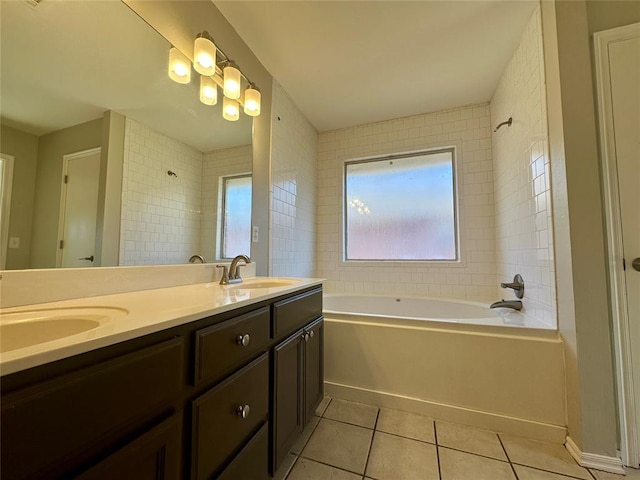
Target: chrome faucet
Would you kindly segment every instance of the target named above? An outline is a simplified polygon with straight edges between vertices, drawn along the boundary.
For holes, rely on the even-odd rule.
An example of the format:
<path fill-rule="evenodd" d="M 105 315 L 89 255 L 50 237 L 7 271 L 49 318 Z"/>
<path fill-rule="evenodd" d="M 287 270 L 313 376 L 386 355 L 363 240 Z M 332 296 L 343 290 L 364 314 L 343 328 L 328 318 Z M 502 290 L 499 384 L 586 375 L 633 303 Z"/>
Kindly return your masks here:
<path fill-rule="evenodd" d="M 189 263 L 196 263 L 196 260 L 200 260 L 200 263 L 207 263 L 207 262 L 206 258 L 203 255 L 197 254 L 190 256 L 189 260 Z"/>
<path fill-rule="evenodd" d="M 243 265 L 238 265 L 238 262 L 242 260 L 246 266 L 250 262 L 250 258 L 245 255 L 237 255 L 232 261 L 229 267 L 225 265 L 217 265 L 217 267 L 223 269 L 223 273 L 220 282 L 221 285 L 224 285 L 237 283 L 241 283 L 242 279 L 239 272 L 239 268 Z"/>
<path fill-rule="evenodd" d="M 494 303 L 490 305 L 491 310 L 492 309 L 497 308 L 510 308 L 518 311 L 522 309 L 523 307 L 522 302 L 519 300 L 502 300 Z"/>

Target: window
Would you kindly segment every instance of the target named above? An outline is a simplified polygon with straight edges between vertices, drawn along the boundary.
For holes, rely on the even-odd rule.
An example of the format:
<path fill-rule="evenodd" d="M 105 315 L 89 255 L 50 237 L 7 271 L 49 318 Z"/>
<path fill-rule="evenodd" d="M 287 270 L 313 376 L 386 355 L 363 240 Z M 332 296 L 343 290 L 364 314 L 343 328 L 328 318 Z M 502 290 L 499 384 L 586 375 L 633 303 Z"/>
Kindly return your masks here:
<path fill-rule="evenodd" d="M 221 247 L 220 258 L 229 259 L 241 254 L 248 255 L 250 251 L 251 231 L 252 178 L 250 174 L 222 178 L 222 199 L 223 197 L 221 224 Z"/>
<path fill-rule="evenodd" d="M 457 239 L 454 166 L 454 149 L 443 150 L 393 156 L 382 159 L 345 162 L 345 260 L 457 260 Z"/>

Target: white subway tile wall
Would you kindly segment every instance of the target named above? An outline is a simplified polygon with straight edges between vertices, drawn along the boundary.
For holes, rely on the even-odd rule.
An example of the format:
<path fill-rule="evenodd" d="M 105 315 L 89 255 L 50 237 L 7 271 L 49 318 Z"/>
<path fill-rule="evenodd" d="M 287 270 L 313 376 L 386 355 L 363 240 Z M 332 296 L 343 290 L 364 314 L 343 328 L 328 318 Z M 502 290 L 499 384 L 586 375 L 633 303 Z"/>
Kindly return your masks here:
<path fill-rule="evenodd" d="M 316 213 L 318 174 L 318 135 L 316 131 L 278 83 L 273 81 L 271 157 L 270 239 L 269 270 L 271 276 L 313 277 L 315 273 L 316 229 Z"/>
<path fill-rule="evenodd" d="M 327 278 L 325 289 L 329 292 L 379 293 L 475 299 L 487 302 L 495 296 L 496 268 L 492 153 L 489 104 L 482 104 L 320 133 L 319 138 L 318 248 L 316 276 Z M 345 160 L 447 147 L 456 147 L 460 262 L 343 262 L 343 219 L 342 215 L 343 167 Z"/>
<path fill-rule="evenodd" d="M 546 105 L 546 97 L 540 7 L 528 23 L 518 48 L 507 66 L 491 102 L 491 122 L 494 126 L 512 116 L 514 124 L 510 127 L 502 127 L 493 135 L 493 149 L 497 254 L 497 271 L 500 281 L 511 281 L 515 273 L 521 273 L 526 283 L 524 302 L 526 313 L 551 326 L 556 326 L 554 257 Z M 496 290 L 495 295 L 508 295 L 504 298 L 515 298 L 512 294 Z"/>
<path fill-rule="evenodd" d="M 184 264 L 191 255 L 198 252 L 200 247 L 201 187 L 203 154 L 197 150 L 151 129 L 140 123 L 127 118 L 125 126 L 125 137 L 120 249 L 120 265 Z M 173 171 L 177 176 L 167 175 L 169 170 Z"/>
<path fill-rule="evenodd" d="M 200 237 L 201 253 L 209 260 L 218 259 L 221 253 L 216 250 L 218 243 L 218 218 L 221 213 L 221 203 L 220 177 L 241 174 L 250 174 L 252 170 L 252 145 L 247 145 L 209 152 L 204 154 L 203 161 L 202 188 L 202 211 Z M 245 253 L 250 256 L 250 251 Z"/>

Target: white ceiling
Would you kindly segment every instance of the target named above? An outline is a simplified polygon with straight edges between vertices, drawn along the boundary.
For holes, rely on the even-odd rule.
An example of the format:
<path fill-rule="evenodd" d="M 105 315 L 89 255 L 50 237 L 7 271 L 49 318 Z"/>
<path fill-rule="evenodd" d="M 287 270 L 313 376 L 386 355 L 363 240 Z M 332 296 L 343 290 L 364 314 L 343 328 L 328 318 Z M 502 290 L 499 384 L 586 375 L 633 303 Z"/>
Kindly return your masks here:
<path fill-rule="evenodd" d="M 23 1 L 0 1 L 1 120 L 3 124 L 37 136 L 101 117 L 106 110 L 114 110 L 203 152 L 251 143 L 252 119 L 242 114 L 238 122 L 228 122 L 222 118 L 220 105 L 206 106 L 200 103 L 198 93 L 198 77 L 193 71 L 190 85 L 180 85 L 170 80 L 167 73 L 169 43 L 121 1 L 45 1 L 34 7 Z"/>
<path fill-rule="evenodd" d="M 508 62 L 517 46 L 526 24 L 538 4 L 538 0 L 485 0 L 449 1 L 213 1 L 263 64 L 283 87 L 313 125 L 320 131 L 324 131 L 489 101 Z"/>

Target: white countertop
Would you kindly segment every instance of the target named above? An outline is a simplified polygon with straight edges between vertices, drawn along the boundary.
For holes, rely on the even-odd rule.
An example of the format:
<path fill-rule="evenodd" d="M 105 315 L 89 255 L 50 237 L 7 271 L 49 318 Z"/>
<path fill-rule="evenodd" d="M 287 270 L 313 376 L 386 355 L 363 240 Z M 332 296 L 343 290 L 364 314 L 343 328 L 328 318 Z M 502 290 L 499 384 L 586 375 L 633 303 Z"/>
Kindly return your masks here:
<path fill-rule="evenodd" d="M 98 296 L 0 309 L 0 325 L 5 322 L 10 313 L 84 307 L 114 309 L 121 313 L 108 318 L 97 327 L 87 331 L 55 340 L 9 351 L 0 354 L 0 374 L 5 375 L 128 340 L 263 301 L 321 284 L 321 279 L 306 278 L 284 279 L 269 277 L 256 277 L 246 279 L 244 284 L 222 286 L 217 283 L 204 283 Z M 251 284 L 279 280 L 291 280 L 294 284 L 269 288 L 242 288 Z"/>

